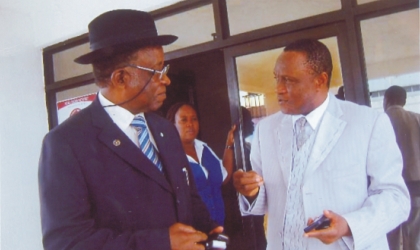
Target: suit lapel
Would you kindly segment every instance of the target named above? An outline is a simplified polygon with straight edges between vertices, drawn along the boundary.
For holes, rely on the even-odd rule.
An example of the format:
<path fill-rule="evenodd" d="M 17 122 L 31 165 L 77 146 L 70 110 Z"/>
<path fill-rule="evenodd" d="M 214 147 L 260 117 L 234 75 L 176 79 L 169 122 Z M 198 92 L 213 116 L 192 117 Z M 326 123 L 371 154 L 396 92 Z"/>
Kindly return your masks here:
<path fill-rule="evenodd" d="M 316 170 L 325 159 L 330 152 L 333 148 L 342 134 L 347 123 L 341 119 L 342 111 L 338 103 L 334 98 L 330 98 L 330 102 L 327 109 L 324 114 L 322 119 L 313 145 L 311 154 L 308 160 L 307 168 L 305 172 L 304 181 Z"/>
<path fill-rule="evenodd" d="M 174 190 L 176 190 L 177 184 L 175 180 L 177 180 L 177 176 L 180 174 L 175 172 L 179 169 L 172 166 L 180 165 L 175 161 L 183 157 L 177 154 L 175 159 L 174 156 L 174 152 L 169 147 L 174 144 L 174 139 L 168 129 L 167 123 L 163 123 L 161 118 L 155 114 L 151 113 L 145 113 L 145 115 L 148 125 L 150 131 L 152 135 L 159 150 L 159 156 L 164 168 L 164 170 L 167 176 L 167 179 Z M 182 147 L 179 151 L 183 152 Z M 175 130 L 175 134 L 178 135 L 178 134 Z M 184 155 L 186 160 L 185 153 Z"/>
<path fill-rule="evenodd" d="M 282 119 L 280 120 L 278 128 L 275 131 L 277 143 L 273 144 L 279 147 L 276 150 L 278 159 L 284 180 L 287 186 L 289 181 L 290 171 L 291 173 L 292 159 L 292 150 L 293 130 L 292 119 L 290 115 L 281 115 Z"/>
<path fill-rule="evenodd" d="M 156 167 L 141 151 L 113 122 L 109 116 L 101 106 L 97 98 L 92 104 L 92 108 L 91 112 L 93 125 L 99 129 L 98 136 L 98 140 L 99 140 L 112 151 L 130 165 L 155 181 L 164 188 L 171 192 L 173 192 L 165 177 Z"/>

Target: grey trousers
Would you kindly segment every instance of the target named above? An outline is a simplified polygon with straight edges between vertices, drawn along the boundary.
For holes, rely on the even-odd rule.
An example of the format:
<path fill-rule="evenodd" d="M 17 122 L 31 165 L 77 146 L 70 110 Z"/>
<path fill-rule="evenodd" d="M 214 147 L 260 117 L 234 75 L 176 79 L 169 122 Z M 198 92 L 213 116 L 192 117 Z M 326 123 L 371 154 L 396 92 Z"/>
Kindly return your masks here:
<path fill-rule="evenodd" d="M 419 196 L 415 197 L 411 197 L 411 209 L 409 217 L 406 222 L 403 223 L 399 226 L 387 234 L 388 242 L 390 250 L 420 250 L 420 197 Z M 401 240 L 402 242 L 402 248 L 401 245 Z"/>

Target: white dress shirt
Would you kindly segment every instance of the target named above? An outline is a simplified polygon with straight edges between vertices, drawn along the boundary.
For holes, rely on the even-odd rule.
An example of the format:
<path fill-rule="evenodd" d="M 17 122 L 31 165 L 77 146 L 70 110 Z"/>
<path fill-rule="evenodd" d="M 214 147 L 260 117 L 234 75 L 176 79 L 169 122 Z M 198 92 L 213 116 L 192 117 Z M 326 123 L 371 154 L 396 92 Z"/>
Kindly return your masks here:
<path fill-rule="evenodd" d="M 186 155 L 188 159 L 189 162 L 191 162 L 199 164 L 203 171 L 207 179 L 208 177 L 208 171 L 202 164 L 202 155 L 204 147 L 205 146 L 207 146 L 210 151 L 214 156 L 215 158 L 219 159 L 223 180 L 225 180 L 227 176 L 227 170 L 224 168 L 223 163 L 213 151 L 207 144 L 197 139 L 194 140 L 194 145 L 199 162 L 195 162 L 197 161 L 192 157 L 188 155 Z"/>
<path fill-rule="evenodd" d="M 329 100 L 329 95 L 328 93 L 327 97 L 322 104 L 312 111 L 307 115 L 305 117 L 307 121 L 313 130 L 316 131 L 316 129 L 321 120 L 324 113 L 328 106 Z M 303 117 L 303 115 L 292 115 L 292 120 L 295 128 L 295 122 L 301 117 Z"/>
<path fill-rule="evenodd" d="M 105 110 L 111 118 L 116 125 L 124 132 L 133 143 L 139 147 L 139 143 L 138 139 L 137 132 L 134 127 L 130 125 L 133 120 L 135 116 L 142 116 L 144 119 L 144 113 L 142 112 L 138 114 L 134 115 L 129 111 L 119 106 L 109 106 L 114 104 L 103 96 L 99 91 L 98 96 L 99 101 L 102 106 L 108 106 L 110 107 L 105 107 Z M 150 140 L 154 146 L 156 150 L 159 151 L 157 147 L 154 139 L 152 134 L 149 129 L 147 124 L 147 120 L 145 118 L 147 127 L 149 134 Z"/>

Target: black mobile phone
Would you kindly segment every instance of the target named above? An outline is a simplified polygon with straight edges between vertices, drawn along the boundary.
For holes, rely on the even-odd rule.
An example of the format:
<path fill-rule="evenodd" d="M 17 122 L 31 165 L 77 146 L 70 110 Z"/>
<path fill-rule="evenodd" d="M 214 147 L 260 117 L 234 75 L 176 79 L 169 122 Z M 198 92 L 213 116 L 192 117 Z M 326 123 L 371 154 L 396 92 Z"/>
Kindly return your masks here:
<path fill-rule="evenodd" d="M 331 222 L 328 218 L 323 215 L 322 216 L 318 218 L 311 224 L 305 228 L 304 227 L 304 232 L 307 233 L 314 229 L 317 230 L 328 228 L 330 226 L 330 222 Z"/>
<path fill-rule="evenodd" d="M 206 250 L 224 250 L 226 249 L 229 242 L 229 237 L 223 234 L 211 234 L 213 235 L 209 235 L 208 239 L 204 242 L 201 242 L 205 247 Z"/>

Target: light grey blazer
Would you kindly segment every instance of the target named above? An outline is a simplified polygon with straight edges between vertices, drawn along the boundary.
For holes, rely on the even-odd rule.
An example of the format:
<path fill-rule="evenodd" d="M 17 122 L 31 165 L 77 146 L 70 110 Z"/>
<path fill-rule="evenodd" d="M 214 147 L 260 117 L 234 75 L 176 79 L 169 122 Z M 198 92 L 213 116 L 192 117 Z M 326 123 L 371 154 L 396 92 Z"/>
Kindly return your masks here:
<path fill-rule="evenodd" d="M 407 219 L 410 207 L 409 194 L 402 178 L 402 158 L 396 142 L 392 126 L 386 114 L 377 112 L 370 108 L 339 100 L 330 95 L 330 101 L 319 126 L 319 130 L 315 140 L 304 177 L 302 191 L 305 219 L 320 216 L 325 208 L 343 216 L 347 220 L 353 236 L 343 238 L 327 246 L 317 239 L 309 239 L 308 249 L 388 249 L 386 233 Z M 254 170 L 264 178 L 264 184 L 261 188 L 257 198 L 251 206 L 243 196 L 240 200 L 242 214 L 268 214 L 267 250 L 282 250 L 282 238 L 286 197 L 292 161 L 292 140 L 293 136 L 291 116 L 279 112 L 260 121 L 256 128 L 251 151 L 251 162 Z"/>

